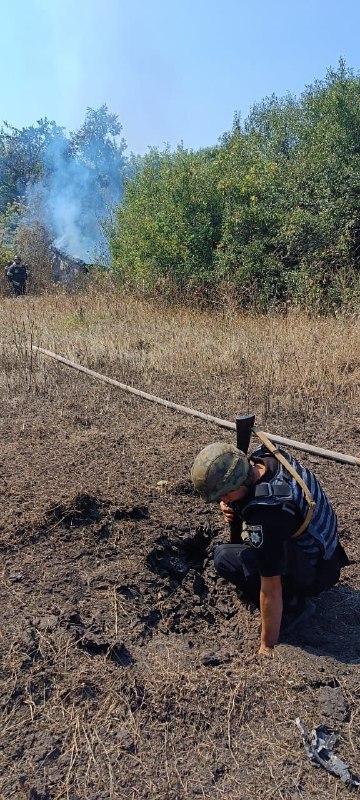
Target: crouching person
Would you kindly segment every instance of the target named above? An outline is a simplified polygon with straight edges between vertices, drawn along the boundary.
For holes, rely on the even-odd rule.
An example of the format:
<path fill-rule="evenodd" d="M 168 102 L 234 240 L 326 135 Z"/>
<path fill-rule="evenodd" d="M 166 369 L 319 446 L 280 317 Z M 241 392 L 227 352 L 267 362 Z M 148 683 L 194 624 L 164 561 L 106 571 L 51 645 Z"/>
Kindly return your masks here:
<path fill-rule="evenodd" d="M 260 654 L 271 655 L 281 633 L 288 632 L 315 611 L 315 605 L 308 599 L 338 583 L 341 568 L 350 563 L 339 541 L 335 512 L 315 476 L 285 451 L 271 447 L 272 452 L 263 444 L 249 458 L 234 446 L 225 442 L 216 442 L 204 448 L 195 459 L 191 473 L 193 484 L 205 502 L 219 502 L 221 511 L 230 529 L 230 543 L 217 546 L 214 559 L 218 574 L 231 582 L 250 600 L 261 609 L 261 629 Z"/>

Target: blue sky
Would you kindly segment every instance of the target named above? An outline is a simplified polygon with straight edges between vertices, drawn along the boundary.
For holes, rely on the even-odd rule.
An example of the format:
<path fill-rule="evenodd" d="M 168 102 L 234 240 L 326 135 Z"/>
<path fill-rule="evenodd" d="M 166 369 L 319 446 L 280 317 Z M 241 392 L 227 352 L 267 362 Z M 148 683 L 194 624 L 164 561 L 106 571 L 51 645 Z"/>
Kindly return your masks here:
<path fill-rule="evenodd" d="M 97 108 L 104 103 L 119 117 L 130 152 L 144 153 L 149 146 L 163 147 L 168 142 L 173 149 L 181 140 L 186 147 L 195 149 L 216 143 L 220 136 L 231 127 L 234 113 L 239 111 L 244 118 L 253 104 L 270 94 L 300 93 L 306 85 L 324 77 L 329 66 L 336 66 L 341 55 L 356 72 L 360 72 L 360 0 L 275 0 L 268 2 L 261 0 L 129 0 L 0 0 L 1 39 L 0 56 L 0 118 L 18 127 L 26 126 L 45 116 L 70 130 L 77 129 L 84 119 L 87 107 Z"/>

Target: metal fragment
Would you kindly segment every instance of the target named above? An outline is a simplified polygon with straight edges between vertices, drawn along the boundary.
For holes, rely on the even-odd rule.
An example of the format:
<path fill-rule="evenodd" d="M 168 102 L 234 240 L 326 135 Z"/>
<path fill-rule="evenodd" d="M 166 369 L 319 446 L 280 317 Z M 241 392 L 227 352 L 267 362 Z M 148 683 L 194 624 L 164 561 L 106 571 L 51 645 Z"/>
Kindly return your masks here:
<path fill-rule="evenodd" d="M 337 735 L 335 731 L 330 729 L 325 726 L 320 726 L 312 730 L 310 736 L 303 721 L 298 717 L 295 722 L 301 734 L 306 752 L 311 762 L 315 766 L 321 766 L 330 773 L 340 778 L 343 782 L 349 786 L 358 788 L 360 785 L 360 781 L 357 776 L 353 775 L 348 765 L 334 754 L 333 750 L 337 742 Z"/>

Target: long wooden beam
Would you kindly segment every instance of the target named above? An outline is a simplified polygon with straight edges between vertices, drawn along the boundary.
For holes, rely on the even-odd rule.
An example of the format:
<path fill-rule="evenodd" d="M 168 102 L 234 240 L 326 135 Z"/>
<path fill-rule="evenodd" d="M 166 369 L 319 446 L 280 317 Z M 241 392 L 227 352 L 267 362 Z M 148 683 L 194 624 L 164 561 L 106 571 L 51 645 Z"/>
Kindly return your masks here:
<path fill-rule="evenodd" d="M 172 410 L 211 422 L 223 428 L 231 430 L 236 430 L 236 424 L 232 422 L 168 401 L 125 384 L 74 362 L 54 352 L 32 344 L 32 349 L 89 376 L 146 400 L 156 403 Z M 286 445 L 295 449 L 317 455 L 343 463 L 354 465 L 360 467 L 360 458 L 317 447 L 312 445 L 269 433 L 264 431 L 267 437 L 273 442 Z M 259 428 L 253 427 L 252 429 L 255 434 Z"/>

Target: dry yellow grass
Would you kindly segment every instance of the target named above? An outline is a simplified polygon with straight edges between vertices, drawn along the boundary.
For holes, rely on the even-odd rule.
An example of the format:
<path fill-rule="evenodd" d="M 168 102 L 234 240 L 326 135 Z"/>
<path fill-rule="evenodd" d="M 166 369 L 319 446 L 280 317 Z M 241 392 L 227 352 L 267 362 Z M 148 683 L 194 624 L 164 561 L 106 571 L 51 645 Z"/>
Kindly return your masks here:
<path fill-rule="evenodd" d="M 1 385 L 10 389 L 20 382 L 41 388 L 42 384 L 49 381 L 49 367 L 40 356 L 31 355 L 30 342 L 37 344 L 111 376 L 149 390 L 156 390 L 160 375 L 187 376 L 194 384 L 212 382 L 214 396 L 219 382 L 228 384 L 229 407 L 236 402 L 239 392 L 246 403 L 253 401 L 254 394 L 270 407 L 279 402 L 282 409 L 289 409 L 320 402 L 326 405 L 342 398 L 347 404 L 357 402 L 360 382 L 360 318 L 310 318 L 294 309 L 283 315 L 270 314 L 265 316 L 244 314 L 225 308 L 220 312 L 201 311 L 179 307 L 170 307 L 118 293 L 110 288 L 107 293 L 92 288 L 86 293 L 69 295 L 64 294 L 3 300 L 1 332 Z M 196 402 L 196 389 L 191 397 L 170 397 L 176 402 Z"/>

